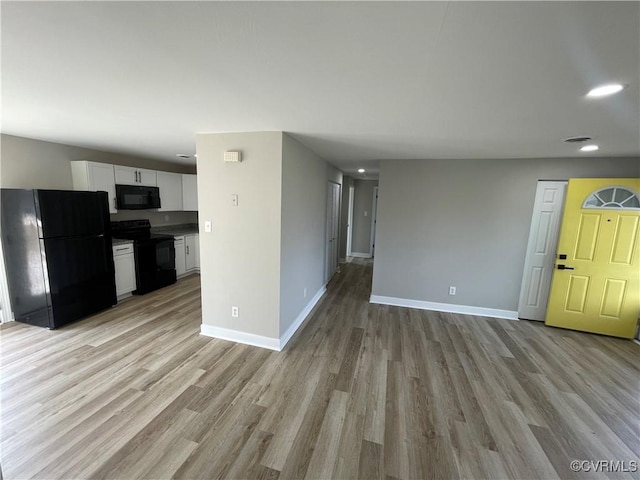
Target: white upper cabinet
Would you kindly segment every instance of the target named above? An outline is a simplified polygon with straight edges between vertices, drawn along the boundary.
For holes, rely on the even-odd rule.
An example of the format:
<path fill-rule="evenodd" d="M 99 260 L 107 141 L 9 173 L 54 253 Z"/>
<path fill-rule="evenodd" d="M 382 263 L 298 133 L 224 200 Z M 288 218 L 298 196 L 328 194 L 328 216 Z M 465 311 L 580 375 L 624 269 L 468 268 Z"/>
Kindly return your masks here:
<path fill-rule="evenodd" d="M 182 184 L 183 206 L 183 211 L 197 211 L 198 209 L 197 179 L 197 175 L 193 174 L 182 174 Z"/>
<path fill-rule="evenodd" d="M 80 160 L 71 162 L 73 185 L 74 190 L 95 191 L 107 191 L 109 199 L 109 213 L 117 213 L 116 202 L 116 184 L 122 185 L 155 186 L 159 187 L 161 203 L 160 211 L 198 211 L 197 188 L 197 176 L 193 174 L 182 174 L 95 162 Z"/>
<path fill-rule="evenodd" d="M 115 177 L 115 183 L 125 185 L 150 186 L 157 186 L 157 175 L 155 170 L 144 169 L 133 167 L 115 165 L 114 167 Z"/>
<path fill-rule="evenodd" d="M 109 209 L 110 213 L 117 213 L 115 187 L 114 166 L 110 164 L 101 163 L 86 161 L 72 161 L 71 165 L 73 186 L 74 190 L 93 191 L 107 191 L 109 200 Z"/>
<path fill-rule="evenodd" d="M 161 207 L 158 211 L 183 211 L 183 198 L 182 175 L 177 173 L 157 171 L 157 184 L 161 201 Z"/>

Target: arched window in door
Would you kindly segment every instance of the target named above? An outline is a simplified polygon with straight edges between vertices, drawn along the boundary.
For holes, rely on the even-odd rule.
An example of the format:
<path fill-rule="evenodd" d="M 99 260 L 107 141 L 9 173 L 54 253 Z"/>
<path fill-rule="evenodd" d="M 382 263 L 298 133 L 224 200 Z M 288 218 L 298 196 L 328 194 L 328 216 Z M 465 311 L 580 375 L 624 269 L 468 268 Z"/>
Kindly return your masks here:
<path fill-rule="evenodd" d="M 635 192 L 627 187 L 615 186 L 608 186 L 591 193 L 583 203 L 583 208 L 588 209 L 632 209 L 636 210 L 640 209 L 640 196 Z"/>

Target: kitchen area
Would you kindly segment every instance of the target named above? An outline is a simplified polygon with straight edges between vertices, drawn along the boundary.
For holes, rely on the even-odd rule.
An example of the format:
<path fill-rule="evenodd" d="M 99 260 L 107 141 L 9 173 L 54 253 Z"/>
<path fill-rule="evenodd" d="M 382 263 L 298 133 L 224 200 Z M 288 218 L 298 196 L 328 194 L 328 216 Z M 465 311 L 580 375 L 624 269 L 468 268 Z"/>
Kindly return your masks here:
<path fill-rule="evenodd" d="M 199 239 L 197 209 L 197 176 L 191 173 L 181 173 L 85 160 L 71 160 L 70 164 L 72 188 L 63 190 L 2 188 L 2 243 L 10 306 L 15 320 L 52 329 L 58 328 L 104 310 L 133 295 L 143 295 L 175 283 L 183 277 L 199 272 Z"/>

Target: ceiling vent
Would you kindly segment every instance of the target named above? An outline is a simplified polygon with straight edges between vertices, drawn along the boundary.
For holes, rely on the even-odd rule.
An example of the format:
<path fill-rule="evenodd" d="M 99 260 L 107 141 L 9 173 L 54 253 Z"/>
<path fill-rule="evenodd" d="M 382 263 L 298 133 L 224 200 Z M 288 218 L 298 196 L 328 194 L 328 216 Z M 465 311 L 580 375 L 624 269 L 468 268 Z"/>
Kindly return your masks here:
<path fill-rule="evenodd" d="M 571 137 L 564 139 L 564 142 L 571 143 L 581 143 L 586 142 L 591 140 L 591 137 L 583 136 L 574 136 L 576 137 Z"/>

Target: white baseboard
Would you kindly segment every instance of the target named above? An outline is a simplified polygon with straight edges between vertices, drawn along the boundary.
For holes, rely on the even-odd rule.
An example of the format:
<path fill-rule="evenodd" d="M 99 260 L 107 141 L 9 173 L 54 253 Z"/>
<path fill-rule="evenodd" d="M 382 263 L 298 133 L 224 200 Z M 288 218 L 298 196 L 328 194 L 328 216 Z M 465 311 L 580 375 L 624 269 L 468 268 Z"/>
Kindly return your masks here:
<path fill-rule="evenodd" d="M 371 254 L 370 253 L 352 252 L 351 255 L 352 257 L 359 258 L 372 258 Z"/>
<path fill-rule="evenodd" d="M 259 347 L 277 351 L 281 351 L 280 344 L 280 340 L 277 338 L 268 337 L 257 335 L 235 330 L 212 326 L 205 324 L 201 324 L 201 334 L 207 336 L 235 342 Z"/>
<path fill-rule="evenodd" d="M 518 320 L 517 311 L 512 311 L 488 308 L 481 307 L 440 303 L 423 301 L 393 297 L 375 295 L 371 295 L 370 299 L 370 303 L 389 305 L 427 310 L 471 315 L 512 320 Z"/>
<path fill-rule="evenodd" d="M 280 349 L 283 349 L 288 342 L 302 324 L 326 291 L 326 285 L 323 285 L 296 318 L 295 320 L 287 330 L 280 338 Z"/>
<path fill-rule="evenodd" d="M 201 324 L 201 334 L 207 336 L 268 349 L 277 351 L 281 351 L 302 324 L 326 291 L 326 285 L 323 285 L 296 318 L 292 324 L 280 338 L 267 337 L 230 329 L 203 324 Z"/>

